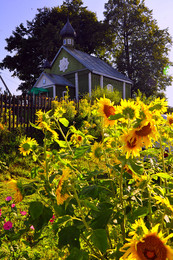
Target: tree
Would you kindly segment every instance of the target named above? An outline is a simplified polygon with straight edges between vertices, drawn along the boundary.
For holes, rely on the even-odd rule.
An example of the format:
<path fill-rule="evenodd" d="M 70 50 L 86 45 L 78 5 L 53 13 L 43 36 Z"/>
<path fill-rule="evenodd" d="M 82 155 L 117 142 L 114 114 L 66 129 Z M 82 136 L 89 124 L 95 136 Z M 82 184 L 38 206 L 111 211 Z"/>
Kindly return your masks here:
<path fill-rule="evenodd" d="M 26 27 L 22 24 L 16 27 L 15 31 L 13 31 L 11 36 L 6 39 L 7 45 L 5 49 L 11 53 L 11 55 L 7 55 L 0 64 L 0 69 L 6 68 L 13 72 L 13 75 L 18 77 L 22 82 L 18 89 L 24 92 L 33 87 L 42 70 L 43 60 L 46 59 L 51 62 L 62 44 L 62 39 L 60 36 L 60 31 L 67 21 L 67 17 L 68 17 L 77 34 L 76 41 L 76 48 L 88 53 L 95 53 L 97 56 L 100 51 L 104 56 L 104 49 L 107 44 L 106 41 L 111 41 L 107 34 L 109 25 L 98 21 L 95 13 L 90 11 L 84 6 L 82 0 L 74 0 L 70 1 L 66 0 L 60 7 L 38 9 L 38 12 L 32 21 L 27 21 L 27 25 Z"/>
<path fill-rule="evenodd" d="M 118 70 L 128 76 L 134 83 L 132 90 L 133 93 L 140 89 L 147 97 L 153 95 L 164 95 L 160 91 L 165 91 L 167 86 L 171 85 L 172 77 L 164 74 L 163 72 L 165 67 L 171 65 L 168 55 L 172 42 L 168 29 L 160 30 L 155 19 L 152 16 L 152 11 L 145 6 L 145 0 L 110 0 L 105 5 L 105 22 L 109 23 L 112 28 L 112 32 L 114 33 L 114 45 L 113 49 L 108 48 L 112 55 L 112 62 L 116 65 Z"/>

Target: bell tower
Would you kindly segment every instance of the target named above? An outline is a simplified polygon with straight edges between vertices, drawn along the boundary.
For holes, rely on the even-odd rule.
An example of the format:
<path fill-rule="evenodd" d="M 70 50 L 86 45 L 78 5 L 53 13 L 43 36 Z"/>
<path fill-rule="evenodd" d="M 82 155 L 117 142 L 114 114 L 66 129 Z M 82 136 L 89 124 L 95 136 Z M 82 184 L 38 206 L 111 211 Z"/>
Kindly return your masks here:
<path fill-rule="evenodd" d="M 62 35 L 63 41 L 63 45 L 69 47 L 74 47 L 74 38 L 76 37 L 76 33 L 69 21 L 69 17 L 67 20 L 67 22 L 64 26 L 60 32 L 61 37 Z"/>

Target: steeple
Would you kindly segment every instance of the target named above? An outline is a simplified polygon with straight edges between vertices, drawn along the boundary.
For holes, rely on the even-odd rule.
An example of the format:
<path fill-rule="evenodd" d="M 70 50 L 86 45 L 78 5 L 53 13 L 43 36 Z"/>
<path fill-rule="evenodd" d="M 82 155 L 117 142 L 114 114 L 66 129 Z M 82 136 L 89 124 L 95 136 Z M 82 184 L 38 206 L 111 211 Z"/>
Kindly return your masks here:
<path fill-rule="evenodd" d="M 67 20 L 67 22 L 64 26 L 60 32 L 61 37 L 62 35 L 63 41 L 63 45 L 71 47 L 75 46 L 74 45 L 74 38 L 76 37 L 76 33 L 69 21 L 69 17 Z"/>

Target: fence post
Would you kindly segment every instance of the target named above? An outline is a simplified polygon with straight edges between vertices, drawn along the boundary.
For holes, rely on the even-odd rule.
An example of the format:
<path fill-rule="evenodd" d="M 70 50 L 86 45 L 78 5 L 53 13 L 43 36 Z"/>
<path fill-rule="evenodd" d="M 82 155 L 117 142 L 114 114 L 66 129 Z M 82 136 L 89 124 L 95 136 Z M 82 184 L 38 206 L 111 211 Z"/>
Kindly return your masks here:
<path fill-rule="evenodd" d="M 46 112 L 50 110 L 51 111 L 53 98 L 47 97 L 49 98 L 38 97 L 37 95 L 33 100 L 33 96 L 28 96 L 28 100 L 25 94 L 25 96 L 14 96 L 16 95 L 10 96 L 0 94 L 0 117 L 4 116 L 3 117 L 3 123 L 6 124 L 6 125 L 9 130 L 13 130 L 19 126 L 25 128 L 26 131 L 33 131 L 33 128 L 30 126 L 29 128 L 29 122 L 35 123 L 36 117 L 35 115 L 37 111 L 41 109 L 41 110 Z"/>

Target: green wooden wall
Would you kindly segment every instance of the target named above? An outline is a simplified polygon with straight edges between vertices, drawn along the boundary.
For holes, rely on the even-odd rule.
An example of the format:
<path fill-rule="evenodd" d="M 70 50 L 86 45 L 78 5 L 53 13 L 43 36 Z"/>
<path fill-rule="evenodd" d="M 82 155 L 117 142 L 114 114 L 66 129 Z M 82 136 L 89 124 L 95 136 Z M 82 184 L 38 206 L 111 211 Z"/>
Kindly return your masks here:
<path fill-rule="evenodd" d="M 89 92 L 88 83 L 88 69 L 87 71 L 83 71 L 78 73 L 79 87 L 79 95 L 81 95 L 85 94 Z"/>
<path fill-rule="evenodd" d="M 126 99 L 131 98 L 131 85 L 126 83 Z"/>
<path fill-rule="evenodd" d="M 103 83 L 104 88 L 105 87 L 109 84 L 111 84 L 113 86 L 114 90 L 118 90 L 120 93 L 121 97 L 123 97 L 123 82 L 122 82 L 112 79 L 105 77 L 104 76 Z"/>
<path fill-rule="evenodd" d="M 53 65 L 51 69 L 51 73 L 61 75 L 72 72 L 72 71 L 76 71 L 84 68 L 86 68 L 74 58 L 68 53 L 63 49 L 62 49 L 59 54 L 59 55 Z M 60 61 L 63 57 L 68 58 L 69 65 L 68 66 L 67 70 L 66 70 L 63 72 L 62 70 L 61 72 L 59 66 L 60 62 Z"/>
<path fill-rule="evenodd" d="M 67 90 L 65 86 L 59 86 L 61 85 L 57 86 L 56 87 L 56 95 L 59 99 L 60 98 L 63 96 L 63 91 L 66 91 Z M 73 99 L 75 98 L 75 88 L 73 87 L 68 87 L 69 91 L 70 98 Z"/>

